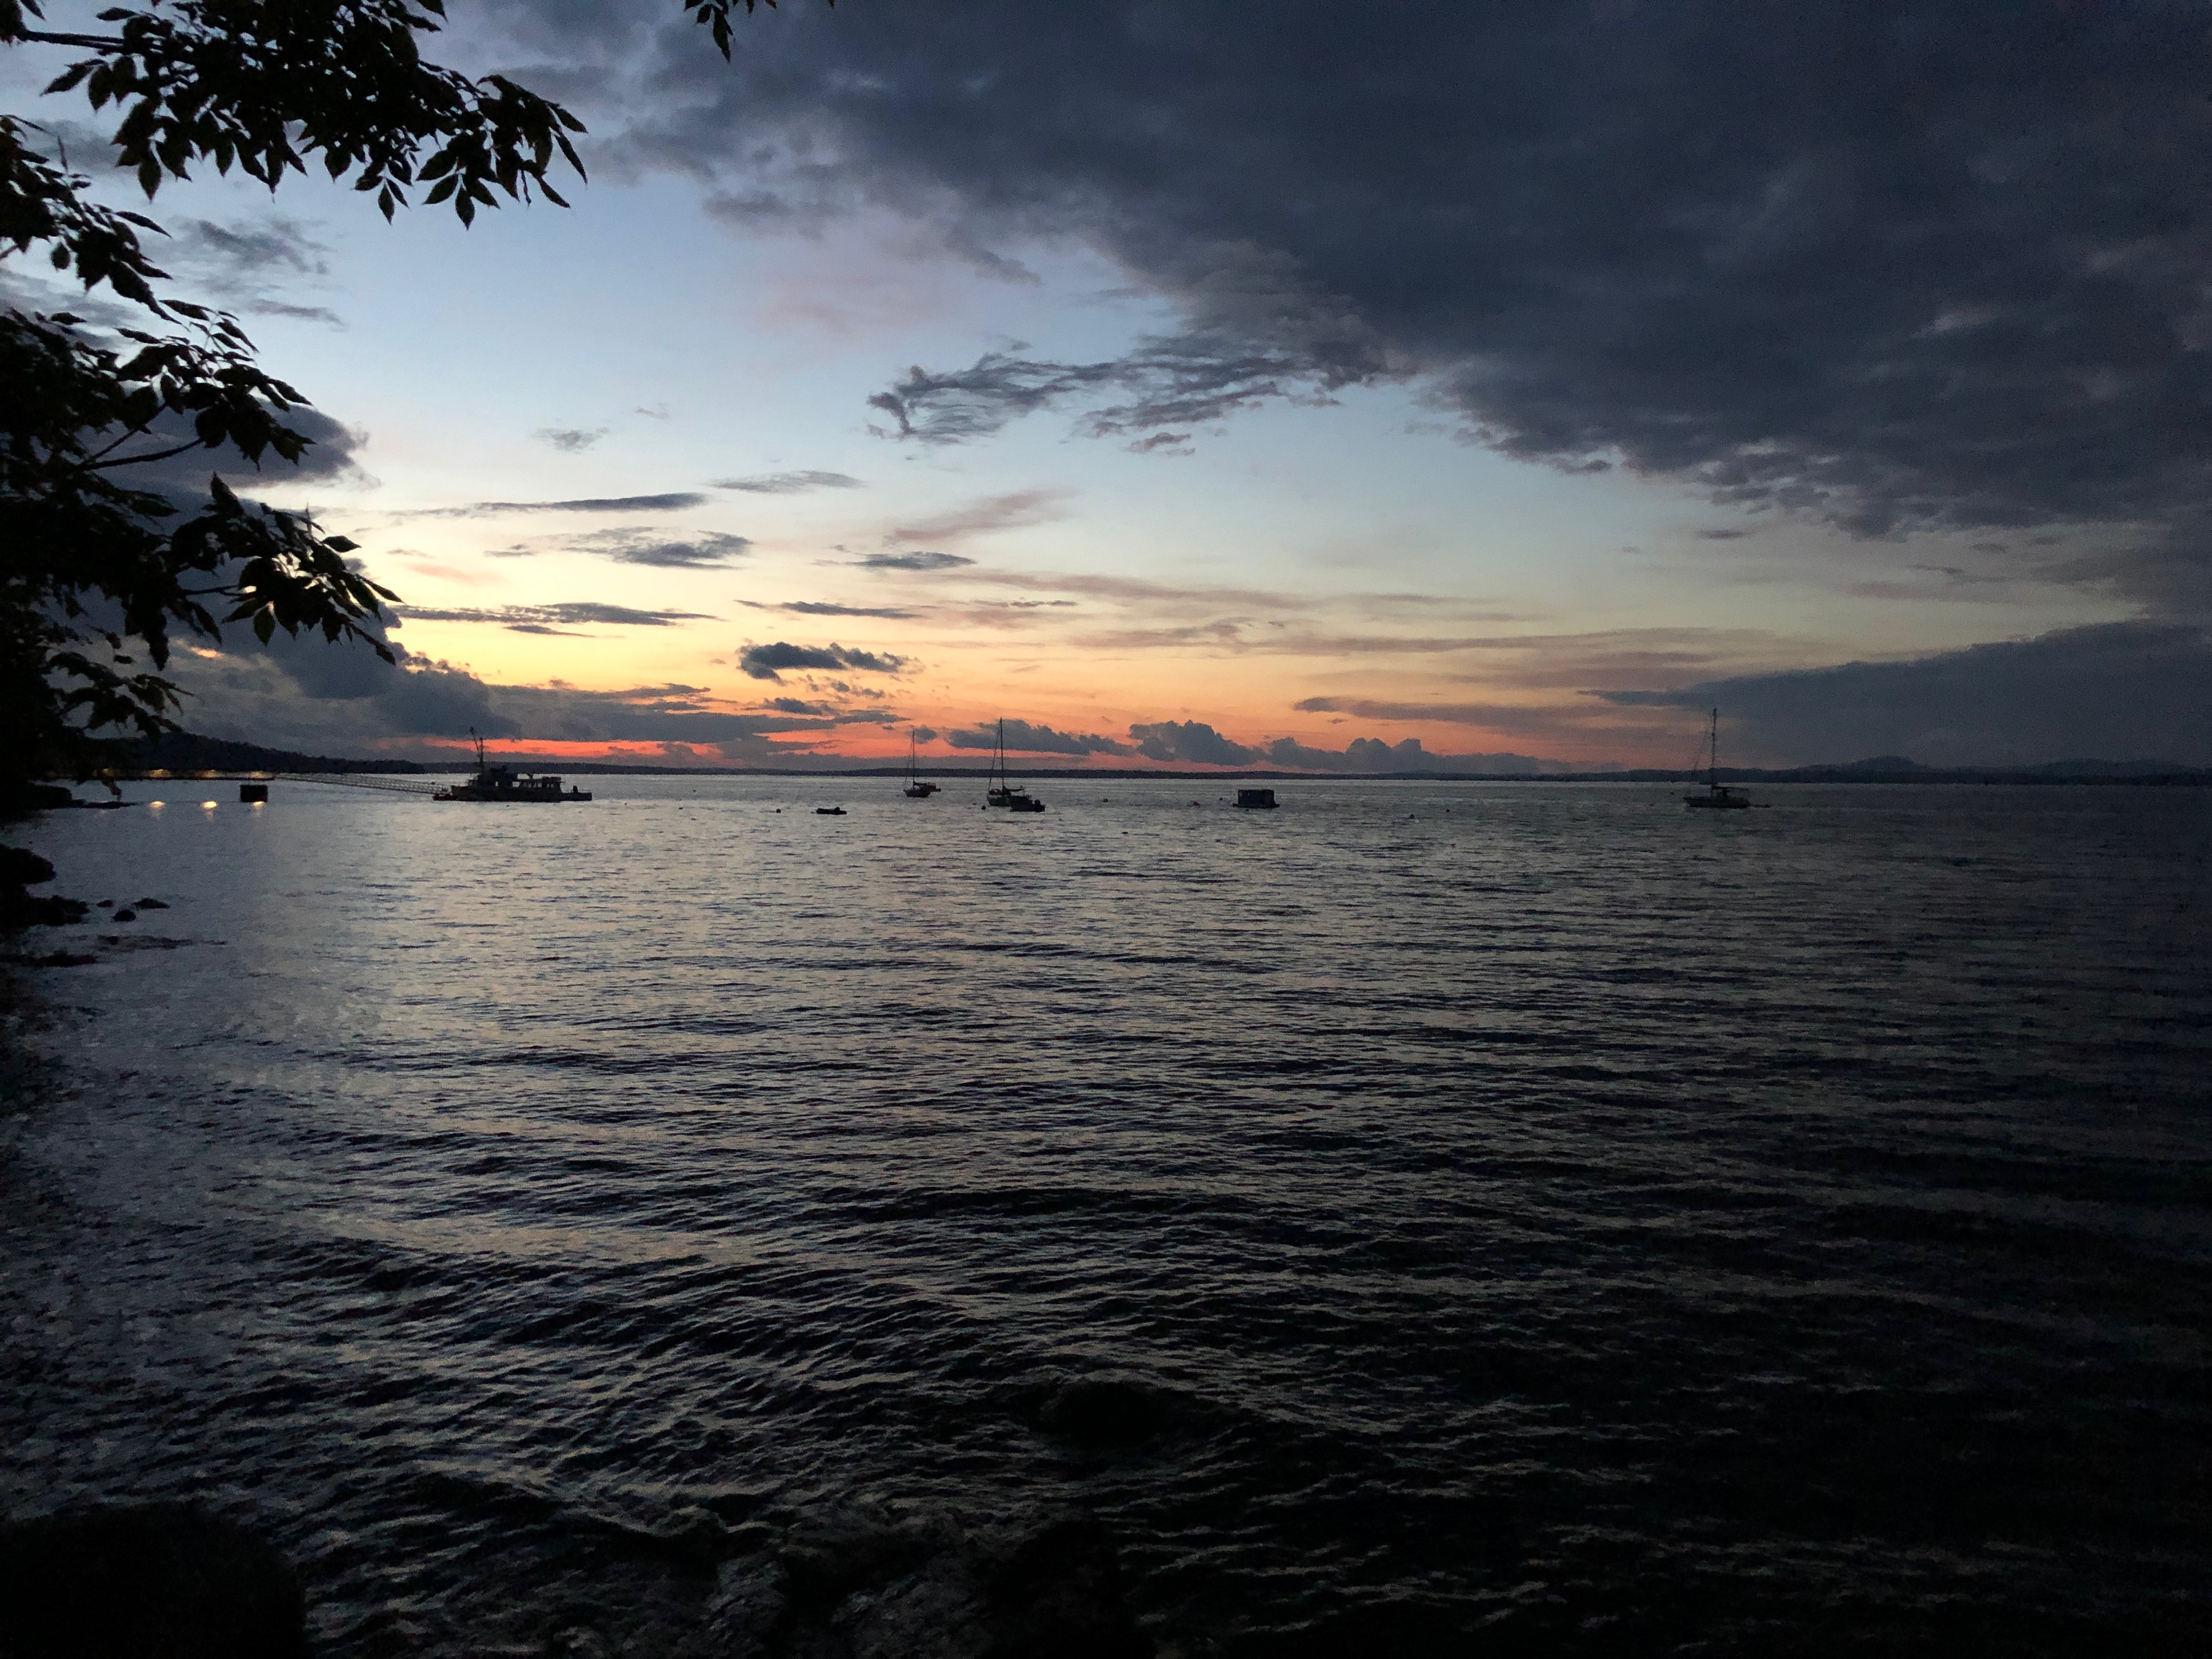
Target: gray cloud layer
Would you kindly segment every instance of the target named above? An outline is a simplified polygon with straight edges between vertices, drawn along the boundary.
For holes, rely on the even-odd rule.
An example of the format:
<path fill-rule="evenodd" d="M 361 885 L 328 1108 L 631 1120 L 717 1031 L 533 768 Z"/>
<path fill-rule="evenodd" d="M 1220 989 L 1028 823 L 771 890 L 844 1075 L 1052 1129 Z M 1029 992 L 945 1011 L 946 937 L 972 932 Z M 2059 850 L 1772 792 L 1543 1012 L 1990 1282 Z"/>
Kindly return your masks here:
<path fill-rule="evenodd" d="M 1089 428 L 1159 447 L 1246 402 L 1413 375 L 1480 440 L 1513 455 L 1571 469 L 1618 465 L 1698 483 L 1727 501 L 1814 513 L 1860 533 L 2086 522 L 2113 533 L 2057 575 L 2182 611 L 2212 605 L 2203 555 L 2212 510 L 2212 317 L 2203 280 L 2212 244 L 2212 112 L 2204 94 L 2202 8 L 2179 1 L 1996 9 L 1980 3 L 1746 8 L 1730 0 L 1593 0 L 1544 7 L 1293 0 L 1188 7 L 1133 0 L 1066 8 L 946 3 L 807 9 L 750 34 L 733 76 L 672 24 L 661 33 L 655 114 L 630 134 L 633 154 L 722 167 L 761 215 L 796 218 L 887 201 L 946 227 L 950 243 L 977 252 L 1030 234 L 1088 238 L 1182 308 L 1185 326 L 1102 362 L 1056 362 L 1002 349 L 962 369 L 917 369 L 878 401 L 901 430 L 935 441 L 974 436 L 1036 408 L 1066 404 Z"/>
<path fill-rule="evenodd" d="M 750 678 L 780 683 L 781 671 L 812 670 L 848 671 L 896 675 L 908 665 L 909 659 L 895 654 L 843 647 L 833 642 L 826 647 L 810 647 L 782 641 L 745 646 L 739 658 L 738 666 Z"/>
<path fill-rule="evenodd" d="M 1009 718 L 1003 722 L 1003 739 L 1006 749 L 1013 752 L 1083 756 L 1093 754 L 1122 755 L 1131 752 L 1129 745 L 1103 735 L 1061 732 L 1049 726 Z M 994 721 L 989 725 L 945 733 L 945 741 L 954 749 L 989 751 L 1000 743 L 1000 724 Z"/>
<path fill-rule="evenodd" d="M 2191 765 L 2212 765 L 2212 635 L 2194 625 L 2138 623 L 2087 627 L 1895 663 L 1850 663 L 1830 668 L 1714 680 L 1669 691 L 1613 691 L 1598 694 L 1613 705 L 1700 708 L 1718 706 L 1733 732 L 1731 745 L 1745 763 L 1814 763 L 1899 754 L 1926 765 L 2033 764 L 2067 759 L 2157 760 Z"/>
<path fill-rule="evenodd" d="M 1129 731 L 1139 754 L 1154 761 L 1233 767 L 1261 767 L 1348 773 L 1421 771 L 1522 774 L 1571 769 L 1568 763 L 1510 753 L 1433 754 L 1417 738 L 1392 744 L 1373 738 L 1353 738 L 1340 751 L 1310 746 L 1285 737 L 1261 745 L 1247 745 L 1228 738 L 1206 722 L 1186 720 L 1132 725 Z"/>

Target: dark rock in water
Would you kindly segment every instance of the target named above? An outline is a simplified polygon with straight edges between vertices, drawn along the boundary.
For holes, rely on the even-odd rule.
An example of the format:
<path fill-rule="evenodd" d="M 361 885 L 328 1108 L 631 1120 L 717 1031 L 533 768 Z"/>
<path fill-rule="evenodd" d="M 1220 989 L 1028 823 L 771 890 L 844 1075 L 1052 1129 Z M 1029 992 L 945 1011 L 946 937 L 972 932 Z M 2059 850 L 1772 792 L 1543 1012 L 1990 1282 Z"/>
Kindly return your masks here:
<path fill-rule="evenodd" d="M 56 871 L 48 860 L 27 849 L 0 846 L 0 930 L 14 930 L 33 926 L 61 926 L 83 919 L 88 908 L 82 902 L 52 896 L 32 896 L 27 889 L 52 880 Z"/>
<path fill-rule="evenodd" d="M 171 908 L 167 902 L 155 898 L 142 898 L 135 902 L 138 909 L 164 909 Z"/>
<path fill-rule="evenodd" d="M 112 908 L 116 902 L 107 899 L 103 899 L 95 902 L 97 908 Z"/>
<path fill-rule="evenodd" d="M 308 1659 L 304 1597 L 296 1573 L 278 1552 L 243 1527 L 179 1505 L 99 1509 L 0 1528 L 0 1654 L 16 1659 Z"/>
<path fill-rule="evenodd" d="M 1155 1651 L 1126 1606 L 1118 1559 L 1104 1529 L 1085 1517 L 1065 1517 L 1006 1531 L 972 1531 L 945 1520 L 924 1521 L 858 1514 L 796 1532 L 781 1547 L 725 1567 L 709 1629 L 720 1651 L 735 1659 L 1146 1659 Z"/>
<path fill-rule="evenodd" d="M 0 881 L 27 886 L 51 881 L 56 873 L 53 866 L 43 857 L 26 849 L 11 847 L 0 847 Z"/>
<path fill-rule="evenodd" d="M 1037 1425 L 1057 1437 L 1094 1448 L 1127 1448 L 1156 1438 L 1173 1427 L 1176 1414 L 1172 1399 L 1139 1380 L 1105 1376 L 1077 1379 L 1050 1389 L 1035 1408 Z"/>
<path fill-rule="evenodd" d="M 0 786 L 0 816 L 14 816 L 79 805 L 70 789 L 60 786 L 33 783 L 25 783 L 11 786 Z"/>
<path fill-rule="evenodd" d="M 39 926 L 64 926 L 84 920 L 88 908 L 82 902 L 54 896 L 28 896 L 10 886 L 0 885 L 0 930 Z"/>
<path fill-rule="evenodd" d="M 114 910 L 112 920 L 118 921 L 129 921 L 137 920 L 137 912 L 129 907 Z"/>

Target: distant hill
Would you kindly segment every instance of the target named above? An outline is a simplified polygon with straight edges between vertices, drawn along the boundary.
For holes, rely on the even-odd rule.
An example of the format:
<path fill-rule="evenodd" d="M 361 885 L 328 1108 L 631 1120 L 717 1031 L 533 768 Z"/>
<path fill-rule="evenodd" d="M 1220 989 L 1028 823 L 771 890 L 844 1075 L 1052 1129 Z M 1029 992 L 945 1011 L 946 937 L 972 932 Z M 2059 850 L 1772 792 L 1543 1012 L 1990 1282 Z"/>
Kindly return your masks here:
<path fill-rule="evenodd" d="M 414 762 L 386 759 L 362 760 L 316 756 L 181 732 L 170 732 L 155 738 L 134 740 L 117 744 L 113 750 L 115 769 L 119 771 L 172 771 L 416 774 L 429 769 Z"/>
<path fill-rule="evenodd" d="M 1929 769 L 1905 757 L 1891 755 L 1869 758 L 1851 763 L 1821 766 L 1811 769 L 1845 774 L 1860 774 L 1872 775 L 1908 775 L 1923 772 Z"/>

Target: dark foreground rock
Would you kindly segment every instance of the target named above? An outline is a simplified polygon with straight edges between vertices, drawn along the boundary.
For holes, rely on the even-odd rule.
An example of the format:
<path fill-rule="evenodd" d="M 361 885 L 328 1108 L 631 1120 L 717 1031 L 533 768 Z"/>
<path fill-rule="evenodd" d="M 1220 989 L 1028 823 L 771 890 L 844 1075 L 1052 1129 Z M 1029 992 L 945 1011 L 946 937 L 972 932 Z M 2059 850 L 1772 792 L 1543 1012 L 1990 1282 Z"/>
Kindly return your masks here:
<path fill-rule="evenodd" d="M 709 1623 L 712 1650 L 735 1659 L 1148 1659 L 1154 1645 L 1138 1630 L 1126 1602 L 1119 1564 L 1110 1540 L 1096 1522 L 1073 1517 L 1003 1531 L 963 1528 L 948 1522 L 900 1522 L 856 1514 L 796 1532 L 780 1546 L 725 1566 Z"/>
<path fill-rule="evenodd" d="M 177 1505 L 100 1509 L 0 1528 L 0 1659 L 305 1659 L 309 1654 L 302 1589 L 295 1571 L 278 1552 L 243 1527 Z"/>

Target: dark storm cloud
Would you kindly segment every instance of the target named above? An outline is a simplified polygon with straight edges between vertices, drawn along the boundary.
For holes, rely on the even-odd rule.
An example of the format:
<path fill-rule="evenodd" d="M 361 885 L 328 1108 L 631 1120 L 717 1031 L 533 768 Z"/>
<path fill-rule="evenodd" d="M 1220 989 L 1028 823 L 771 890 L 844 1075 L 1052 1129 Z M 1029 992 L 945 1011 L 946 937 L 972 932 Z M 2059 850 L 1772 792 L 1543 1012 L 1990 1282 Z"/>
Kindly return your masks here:
<path fill-rule="evenodd" d="M 1614 705 L 1700 709 L 1717 706 L 1735 735 L 1729 743 L 1746 763 L 1816 763 L 1899 754 L 1928 765 L 2028 764 L 2069 759 L 2160 760 L 2193 765 L 2212 764 L 2212 635 L 2198 626 L 2130 622 L 2068 629 L 2029 640 L 1980 645 L 1905 662 L 1867 663 L 1709 681 L 1674 690 L 1617 690 L 1596 694 Z"/>
<path fill-rule="evenodd" d="M 1003 722 L 1005 747 L 1017 752 L 1072 755 L 1106 754 L 1124 755 L 1131 752 L 1130 746 L 1104 735 L 1066 732 L 1018 719 L 1008 719 Z M 994 721 L 989 725 L 947 733 L 944 741 L 955 749 L 978 750 L 995 749 L 1000 741 L 1000 724 Z"/>
<path fill-rule="evenodd" d="M 490 623 L 524 632 L 544 632 L 553 626 L 589 625 L 666 627 L 690 621 L 713 619 L 700 613 L 642 611 L 590 601 L 540 605 L 514 605 L 481 609 L 442 609 L 404 605 L 394 608 L 402 621 Z"/>
<path fill-rule="evenodd" d="M 420 740 L 463 738 L 472 729 L 486 738 L 529 741 L 653 743 L 669 746 L 670 761 L 763 763 L 805 757 L 813 752 L 813 740 L 786 741 L 787 735 L 854 723 L 882 724 L 892 718 L 878 709 L 850 710 L 832 705 L 737 713 L 716 707 L 702 687 L 672 684 L 595 692 L 562 685 L 519 686 L 487 682 L 464 668 L 403 652 L 397 667 L 362 651 L 278 635 L 266 648 L 246 638 L 226 641 L 227 650 L 188 649 L 174 659 L 191 729 L 210 735 L 332 754 L 360 754 L 371 748 L 426 756 L 451 753 L 422 747 Z"/>
<path fill-rule="evenodd" d="M 418 518 L 471 518 L 532 513 L 619 513 L 679 511 L 706 504 L 713 498 L 702 494 L 680 492 L 615 498 L 589 498 L 536 502 L 487 501 L 448 507 L 411 510 L 394 516 Z"/>
<path fill-rule="evenodd" d="M 843 670 L 896 675 L 907 666 L 910 659 L 896 655 L 843 647 L 834 643 L 825 647 L 809 647 L 782 641 L 745 646 L 737 665 L 749 678 L 780 683 L 781 670 Z"/>
<path fill-rule="evenodd" d="M 299 462 L 289 462 L 270 451 L 264 451 L 257 465 L 228 445 L 214 452 L 199 447 L 146 463 L 114 465 L 110 476 L 132 487 L 152 489 L 181 501 L 204 498 L 210 473 L 219 473 L 234 489 L 258 497 L 282 485 L 302 483 L 365 483 L 355 458 L 367 437 L 313 407 L 300 406 L 284 412 L 283 422 L 310 441 Z M 188 421 L 165 410 L 143 436 L 125 446 L 112 459 L 139 453 L 156 455 L 194 437 Z"/>
<path fill-rule="evenodd" d="M 1151 759 L 1231 766 L 1245 764 L 1258 757 L 1262 751 L 1234 742 L 1224 737 L 1209 724 L 1194 720 L 1133 724 L 1128 731 L 1139 754 Z"/>
<path fill-rule="evenodd" d="M 818 213 L 870 203 L 903 208 L 973 246 L 1071 234 L 1093 242 L 1181 311 L 1182 324 L 1114 358 L 1067 362 L 1011 348 L 910 373 L 877 401 L 901 432 L 937 441 L 978 436 L 1028 411 L 1064 405 L 1091 431 L 1164 441 L 1251 401 L 1412 377 L 1480 441 L 1511 455 L 1570 469 L 1618 465 L 1692 482 L 1728 502 L 1814 514 L 1861 534 L 2068 523 L 2142 527 L 2129 548 L 2082 558 L 2060 574 L 2177 608 L 2211 605 L 2203 551 L 2212 544 L 2211 151 L 2202 6 L 2168 0 L 2105 5 L 1944 3 L 1746 8 L 1732 0 L 1593 0 L 1543 7 L 1293 0 L 1190 7 L 1127 0 L 1073 8 L 948 3 L 808 9 L 750 33 L 733 75 L 673 22 L 659 32 L 656 106 L 625 140 L 632 158 L 721 169 L 732 191 Z"/>
<path fill-rule="evenodd" d="M 1153 428 L 1218 421 L 1242 408 L 1279 398 L 1317 403 L 1346 386 L 1407 376 L 1412 366 L 1356 317 L 1343 299 L 1303 292 L 1289 260 L 1242 246 L 1214 249 L 1212 264 L 1178 293 L 1189 324 L 1176 336 L 1150 338 L 1121 358 L 1089 364 L 1059 364 L 998 352 L 987 354 L 965 370 L 933 372 L 917 367 L 869 404 L 893 416 L 899 436 L 941 446 L 986 436 L 1021 416 L 1069 401 L 1092 404 L 1080 424 L 1092 436 L 1127 435 L 1139 453 L 1178 452 L 1190 434 Z"/>
<path fill-rule="evenodd" d="M 960 556 L 939 551 L 917 551 L 904 553 L 869 555 L 854 562 L 858 568 L 873 569 L 890 569 L 911 571 L 936 571 L 974 565 L 977 561 Z"/>
<path fill-rule="evenodd" d="M 862 480 L 835 471 L 802 471 L 714 480 L 714 489 L 758 494 L 781 495 L 801 493 L 820 489 L 848 489 L 862 487 Z"/>

